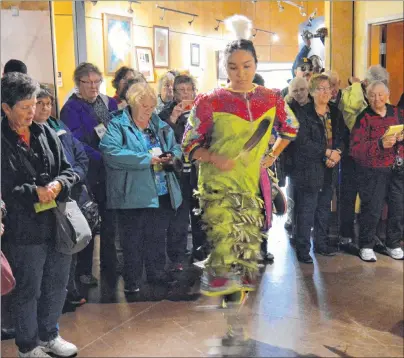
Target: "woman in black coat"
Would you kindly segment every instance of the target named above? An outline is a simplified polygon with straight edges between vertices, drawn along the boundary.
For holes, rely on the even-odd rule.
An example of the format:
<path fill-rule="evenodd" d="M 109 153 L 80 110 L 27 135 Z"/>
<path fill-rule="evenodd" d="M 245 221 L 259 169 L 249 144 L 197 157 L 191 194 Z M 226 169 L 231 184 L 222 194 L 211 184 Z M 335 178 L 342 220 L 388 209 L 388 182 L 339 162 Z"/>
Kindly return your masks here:
<path fill-rule="evenodd" d="M 313 263 L 310 253 L 310 241 L 311 229 L 313 226 L 314 249 L 316 253 L 327 256 L 331 256 L 335 254 L 333 249 L 328 244 L 328 226 L 333 187 L 336 183 L 338 162 L 340 161 L 343 148 L 342 138 L 344 129 L 344 124 L 341 112 L 334 106 L 328 103 L 331 96 L 329 77 L 322 75 L 316 75 L 309 81 L 309 91 L 313 101 L 302 107 L 297 104 L 291 106 L 300 123 L 299 133 L 294 143 L 293 162 L 291 176 L 296 191 L 296 207 L 297 219 L 296 250 L 299 261 L 306 263 Z"/>
<path fill-rule="evenodd" d="M 48 127 L 33 122 L 37 102 L 36 96 L 40 87 L 28 75 L 13 72 L 5 75 L 1 82 L 1 106 L 6 116 L 2 119 L 1 162 L 1 193 L 8 210 L 5 238 L 9 254 L 9 258 L 16 280 L 13 305 L 16 333 L 16 344 L 19 349 L 18 357 L 50 357 L 45 352 L 50 352 L 59 356 L 71 356 L 77 352 L 77 347 L 73 344 L 65 341 L 59 335 L 58 322 L 66 295 L 66 286 L 69 274 L 71 255 L 61 254 L 55 250 L 56 217 L 50 208 L 56 205 L 56 201 L 64 201 L 69 197 L 71 187 L 75 181 L 75 175 L 63 152 L 62 146 L 55 132 Z M 34 177 L 26 167 L 27 160 L 37 173 Z"/>

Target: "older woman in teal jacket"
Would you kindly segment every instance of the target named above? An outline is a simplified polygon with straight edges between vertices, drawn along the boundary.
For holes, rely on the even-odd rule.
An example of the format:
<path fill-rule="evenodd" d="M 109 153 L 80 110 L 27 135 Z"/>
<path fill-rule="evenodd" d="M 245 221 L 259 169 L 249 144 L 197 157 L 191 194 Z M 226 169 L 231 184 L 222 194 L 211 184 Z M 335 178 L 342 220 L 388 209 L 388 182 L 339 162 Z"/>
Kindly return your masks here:
<path fill-rule="evenodd" d="M 166 231 L 175 212 L 182 202 L 182 197 L 178 181 L 174 171 L 173 163 L 179 163 L 182 155 L 180 146 L 176 143 L 173 130 L 153 112 L 158 101 L 153 90 L 148 84 L 137 83 L 130 88 L 127 95 L 129 105 L 126 109 L 115 112 L 105 134 L 100 143 L 100 149 L 103 155 L 106 170 L 107 196 L 107 208 L 116 209 L 118 218 L 118 229 L 124 256 L 124 276 L 126 293 L 135 293 L 139 291 L 144 263 L 146 268 L 147 278 L 150 283 L 166 282 L 168 278 L 164 270 L 165 262 L 165 243 Z"/>

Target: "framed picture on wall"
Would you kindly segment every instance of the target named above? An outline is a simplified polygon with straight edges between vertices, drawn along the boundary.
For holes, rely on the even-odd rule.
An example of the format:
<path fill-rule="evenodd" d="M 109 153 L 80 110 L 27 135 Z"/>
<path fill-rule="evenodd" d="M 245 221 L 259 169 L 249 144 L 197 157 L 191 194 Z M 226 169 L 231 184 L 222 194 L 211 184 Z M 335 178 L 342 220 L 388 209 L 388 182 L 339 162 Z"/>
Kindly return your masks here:
<path fill-rule="evenodd" d="M 224 51 L 216 51 L 216 61 L 217 75 L 217 79 L 220 80 L 227 80 L 228 77 L 226 71 L 224 67 Z"/>
<path fill-rule="evenodd" d="M 105 75 L 113 75 L 117 69 L 123 66 L 132 66 L 132 19 L 133 18 L 103 13 L 103 32 L 104 54 L 104 71 Z"/>
<path fill-rule="evenodd" d="M 156 68 L 169 68 L 169 28 L 167 27 L 153 26 L 154 52 L 154 63 Z"/>
<path fill-rule="evenodd" d="M 190 53 L 191 57 L 190 60 L 191 66 L 200 66 L 200 46 L 199 44 L 191 43 L 190 46 Z"/>
<path fill-rule="evenodd" d="M 147 81 L 148 82 L 155 82 L 154 66 L 153 61 L 152 49 L 148 47 L 135 47 L 136 58 L 137 62 L 137 70 L 141 73 L 143 74 Z"/>

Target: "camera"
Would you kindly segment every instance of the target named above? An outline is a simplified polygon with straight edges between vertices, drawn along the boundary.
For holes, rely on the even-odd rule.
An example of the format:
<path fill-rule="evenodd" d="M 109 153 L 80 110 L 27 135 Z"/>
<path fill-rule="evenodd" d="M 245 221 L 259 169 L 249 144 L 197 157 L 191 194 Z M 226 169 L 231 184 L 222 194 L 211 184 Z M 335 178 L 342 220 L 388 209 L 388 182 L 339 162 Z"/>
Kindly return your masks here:
<path fill-rule="evenodd" d="M 396 156 L 393 165 L 393 171 L 400 174 L 404 174 L 404 158 L 400 157 L 401 156 Z"/>
<path fill-rule="evenodd" d="M 328 36 L 328 32 L 327 28 L 323 27 L 318 29 L 317 30 L 315 34 L 314 34 L 308 30 L 304 30 L 302 34 L 301 35 L 303 39 L 322 38 L 324 38 Z"/>
<path fill-rule="evenodd" d="M 171 155 L 171 157 L 169 161 L 161 164 L 164 171 L 169 172 L 181 172 L 183 168 L 183 163 L 181 159 L 177 158 L 170 152 L 165 152 L 158 157 L 163 158 L 164 158 L 168 156 L 169 155 Z"/>

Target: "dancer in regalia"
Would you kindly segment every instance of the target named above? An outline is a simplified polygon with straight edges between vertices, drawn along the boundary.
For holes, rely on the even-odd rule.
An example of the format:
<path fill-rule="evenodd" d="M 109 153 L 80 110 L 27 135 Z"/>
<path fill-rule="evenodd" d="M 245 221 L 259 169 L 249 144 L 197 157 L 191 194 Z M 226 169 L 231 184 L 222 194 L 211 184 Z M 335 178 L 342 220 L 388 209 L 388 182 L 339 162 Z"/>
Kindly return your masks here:
<path fill-rule="evenodd" d="M 223 296 L 255 289 L 258 270 L 257 260 L 259 255 L 262 236 L 261 231 L 264 221 L 263 209 L 264 205 L 260 191 L 260 173 L 262 167 L 266 168 L 271 166 L 282 151 L 297 135 L 298 123 L 278 92 L 253 84 L 258 62 L 254 45 L 250 40 L 252 24 L 247 17 L 236 15 L 225 21 L 226 26 L 233 32 L 237 39 L 227 44 L 224 53 L 224 63 L 229 81 L 227 88 L 218 88 L 197 97 L 189 118 L 183 141 L 183 148 L 189 160 L 200 162 L 198 193 L 202 211 L 202 219 L 206 227 L 208 238 L 213 248 L 202 277 L 201 292 L 209 296 Z M 279 135 L 270 152 L 269 143 L 273 125 Z"/>

